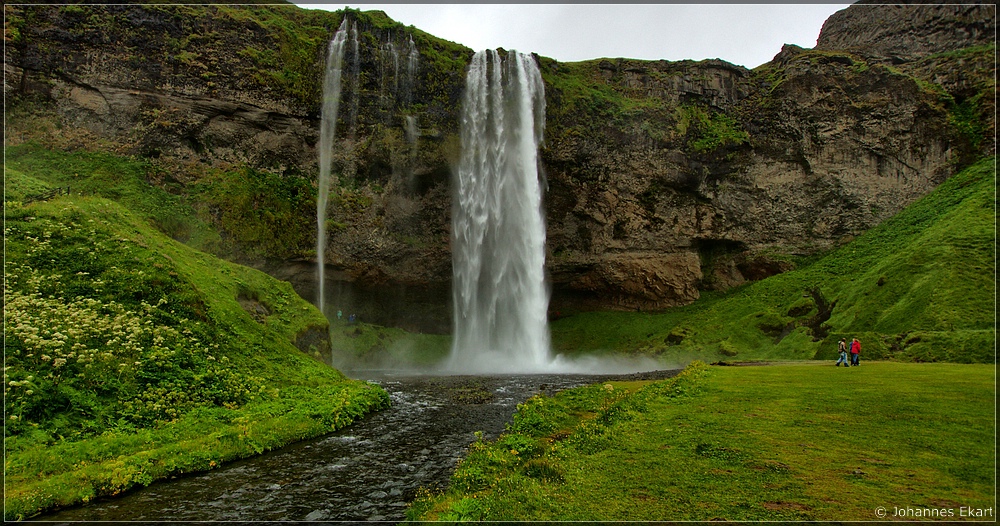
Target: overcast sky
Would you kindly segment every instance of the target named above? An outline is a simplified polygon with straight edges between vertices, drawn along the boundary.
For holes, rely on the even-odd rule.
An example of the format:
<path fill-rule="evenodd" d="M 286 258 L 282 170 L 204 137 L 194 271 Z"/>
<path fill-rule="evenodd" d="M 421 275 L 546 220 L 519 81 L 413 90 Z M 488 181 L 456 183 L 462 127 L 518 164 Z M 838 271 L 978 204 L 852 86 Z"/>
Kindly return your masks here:
<path fill-rule="evenodd" d="M 340 4 L 302 4 L 303 8 L 337 10 L 346 6 L 363 10 L 381 10 L 394 20 L 477 50 L 499 48 L 535 53 L 564 62 L 601 58 L 667 59 L 672 60 L 718 58 L 751 68 L 771 60 L 786 42 L 808 48 L 814 47 L 825 18 L 850 4 L 747 4 L 733 5 L 711 4 Z"/>

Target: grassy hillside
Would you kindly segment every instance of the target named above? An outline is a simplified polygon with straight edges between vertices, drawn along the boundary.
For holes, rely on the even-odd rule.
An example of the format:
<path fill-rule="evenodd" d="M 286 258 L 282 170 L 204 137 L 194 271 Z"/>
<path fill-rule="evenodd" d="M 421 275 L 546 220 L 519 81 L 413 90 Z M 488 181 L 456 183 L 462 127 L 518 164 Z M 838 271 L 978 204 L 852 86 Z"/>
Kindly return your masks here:
<path fill-rule="evenodd" d="M 914 364 L 881 362 L 850 369 L 835 369 L 827 365 L 803 364 L 762 367 L 708 367 L 697 361 L 678 377 L 646 385 L 616 382 L 560 392 L 553 397 L 537 396 L 521 405 L 506 433 L 495 442 L 475 442 L 456 471 L 446 494 L 422 496 L 411 509 L 408 518 L 420 520 L 479 520 L 660 521 L 664 520 L 827 521 L 915 520 L 910 513 L 951 510 L 951 517 L 995 520 L 995 515 L 972 515 L 995 506 L 995 367 L 981 364 Z"/>
<path fill-rule="evenodd" d="M 297 257 L 314 255 L 315 248 L 301 249 L 315 244 L 315 225 L 303 219 L 315 214 L 315 190 L 304 176 L 282 176 L 245 167 L 222 169 L 194 165 L 186 167 L 186 176 L 196 180 L 183 183 L 177 181 L 168 165 L 137 157 L 127 157 L 99 151 L 66 148 L 34 141 L 6 147 L 6 162 L 9 177 L 29 174 L 51 186 L 71 189 L 72 193 L 105 197 L 121 203 L 167 235 L 195 248 L 232 259 L 239 255 L 260 258 L 280 253 Z"/>
<path fill-rule="evenodd" d="M 578 314 L 552 323 L 552 339 L 557 351 L 567 354 L 612 352 L 652 354 L 672 363 L 693 360 L 835 359 L 837 339 L 857 337 L 862 341 L 862 358 L 919 361 L 993 362 L 995 337 L 995 158 L 981 161 L 958 174 L 896 216 L 831 253 L 791 271 L 720 294 L 708 294 L 694 304 L 660 314 L 599 312 Z"/>
<path fill-rule="evenodd" d="M 120 201 L 75 194 L 86 185 L 46 201 L 23 203 L 69 175 L 5 168 L 5 460 L 5 519 L 25 518 L 41 510 L 112 494 L 174 474 L 200 470 L 345 426 L 358 417 L 389 402 L 385 393 L 375 386 L 351 380 L 317 359 L 328 328 L 325 318 L 286 284 L 252 269 L 225 262 L 173 240 L 146 221 L 169 213 L 173 196 L 132 190 L 128 168 L 106 172 L 104 180 L 119 180 Z"/>

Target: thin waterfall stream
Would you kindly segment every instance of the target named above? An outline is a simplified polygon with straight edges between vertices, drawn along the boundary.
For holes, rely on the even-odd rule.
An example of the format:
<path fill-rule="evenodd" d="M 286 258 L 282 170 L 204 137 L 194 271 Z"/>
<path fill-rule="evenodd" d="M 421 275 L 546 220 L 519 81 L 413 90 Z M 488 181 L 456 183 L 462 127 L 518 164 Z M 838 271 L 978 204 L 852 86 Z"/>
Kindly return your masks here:
<path fill-rule="evenodd" d="M 345 17 L 335 35 L 329 44 L 324 77 L 321 113 L 320 138 L 318 146 L 319 154 L 319 173 L 317 205 L 317 250 L 316 254 L 318 267 L 318 307 L 325 315 L 325 258 L 327 239 L 326 218 L 332 175 L 333 144 L 335 139 L 341 92 L 341 79 L 346 45 L 348 38 L 348 19 Z"/>

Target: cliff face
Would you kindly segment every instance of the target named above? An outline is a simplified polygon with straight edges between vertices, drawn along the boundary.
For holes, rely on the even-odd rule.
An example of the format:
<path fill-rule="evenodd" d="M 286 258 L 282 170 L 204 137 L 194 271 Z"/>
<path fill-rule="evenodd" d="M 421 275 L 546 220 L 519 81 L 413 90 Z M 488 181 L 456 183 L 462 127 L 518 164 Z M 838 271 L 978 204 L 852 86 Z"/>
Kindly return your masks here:
<path fill-rule="evenodd" d="M 25 99 L 55 112 L 62 127 L 88 131 L 90 140 L 123 153 L 157 159 L 183 185 L 197 184 L 207 165 L 224 170 L 245 165 L 287 179 L 305 179 L 315 202 L 321 85 L 328 42 L 342 21 L 343 13 L 303 10 L 293 6 L 69 6 L 8 6 L 5 95 Z M 332 200 L 329 263 L 351 277 L 373 282 L 444 283 L 451 277 L 448 248 L 450 159 L 457 154 L 457 113 L 464 80 L 464 67 L 472 51 L 393 22 L 379 12 L 351 13 L 357 44 L 348 50 L 335 160 L 339 183 Z M 209 203 L 212 217 L 236 245 L 227 255 L 248 264 L 315 256 L 314 241 L 287 252 L 261 252 L 226 222 L 226 203 Z M 315 216 L 302 215 L 296 238 L 315 238 Z M 7 140 L 28 140 L 42 133 L 28 126 L 15 126 Z M 409 50 L 420 50 L 411 64 Z"/>
<path fill-rule="evenodd" d="M 653 309 L 692 302 L 706 288 L 723 289 L 791 268 L 788 256 L 831 248 L 887 218 L 955 172 L 956 166 L 993 148 L 991 111 L 995 54 L 994 7 L 853 6 L 829 18 L 815 51 L 786 46 L 771 62 L 752 71 L 723 62 L 597 60 L 566 65 L 538 56 L 546 86 L 547 116 L 543 163 L 547 183 L 546 210 L 554 308 L 578 306 Z M 287 178 L 315 179 L 320 87 L 326 44 L 343 15 L 287 7 L 21 6 L 8 11 L 5 92 L 12 100 L 39 96 L 65 126 L 85 128 L 120 151 L 161 159 L 186 184 L 197 180 L 189 165 L 246 165 Z M 398 283 L 446 287 L 450 276 L 450 170 L 457 153 L 457 112 L 470 50 L 392 22 L 379 13 L 348 13 L 358 29 L 358 51 L 349 51 L 339 136 L 336 160 L 341 183 L 335 193 L 328 264 L 349 279 L 369 284 Z M 271 261 L 307 257 L 311 246 L 295 253 L 264 254 Z M 36 133 L 16 126 L 8 140 L 30 139 Z M 312 229 L 313 217 L 302 217 L 303 229 Z"/>
<path fill-rule="evenodd" d="M 995 5 L 955 5 L 889 5 L 859 3 L 830 16 L 824 24 L 817 41 L 816 49 L 849 51 L 865 57 L 890 61 L 899 64 L 915 61 L 928 56 L 976 46 L 987 45 L 995 43 Z"/>

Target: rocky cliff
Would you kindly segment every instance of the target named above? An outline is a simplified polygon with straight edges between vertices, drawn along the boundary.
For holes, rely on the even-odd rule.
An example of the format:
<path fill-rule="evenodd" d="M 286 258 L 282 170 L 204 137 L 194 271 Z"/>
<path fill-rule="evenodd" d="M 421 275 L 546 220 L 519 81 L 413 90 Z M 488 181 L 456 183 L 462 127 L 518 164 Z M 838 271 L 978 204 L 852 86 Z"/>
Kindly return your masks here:
<path fill-rule="evenodd" d="M 818 38 L 816 49 L 849 51 L 869 59 L 884 60 L 899 64 L 915 61 L 928 56 L 978 46 L 994 44 L 995 40 L 995 4 L 957 4 L 937 5 L 901 4 L 889 5 L 860 2 L 848 8 L 835 13 L 825 22 Z"/>
<path fill-rule="evenodd" d="M 657 309 L 689 303 L 704 289 L 723 289 L 792 268 L 793 257 L 832 248 L 895 213 L 977 156 L 994 150 L 995 7 L 991 6 L 854 6 L 830 17 L 814 51 L 786 45 L 770 63 L 751 70 L 723 62 L 599 60 L 567 64 L 536 56 L 546 81 L 547 129 L 542 155 L 547 184 L 546 211 L 554 309 L 587 308 Z M 5 93 L 11 103 L 25 108 L 9 126 L 8 141 L 66 138 L 68 129 L 87 130 L 88 144 L 157 159 L 185 193 L 208 167 L 221 170 L 244 165 L 284 181 L 300 181 L 312 191 L 289 194 L 302 211 L 314 202 L 321 72 L 327 42 L 345 15 L 355 23 L 357 46 L 349 51 L 337 157 L 338 184 L 334 201 L 328 265 L 346 280 L 366 284 L 403 284 L 446 290 L 449 277 L 450 170 L 457 153 L 457 112 L 470 50 L 389 20 L 379 12 L 326 13 L 289 7 L 99 6 L 6 6 Z M 255 250 L 251 238 L 225 219 L 228 202 L 221 198 L 206 208 L 208 217 L 230 234 L 232 257 L 263 265 L 316 257 L 309 240 L 315 218 L 304 213 L 295 248 Z M 29 123 L 38 114 L 52 115 L 59 125 L 47 130 Z M 286 275 L 304 284 L 309 271 Z M 262 194 L 264 204 L 280 198 Z"/>

